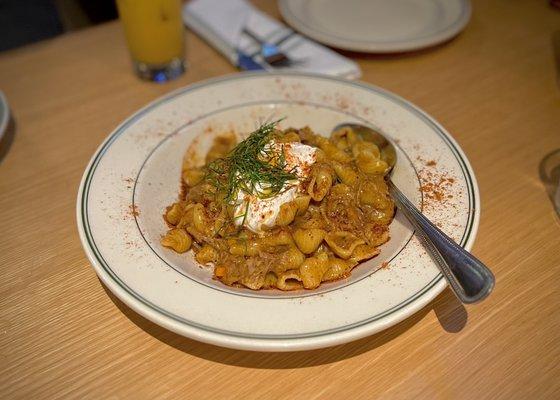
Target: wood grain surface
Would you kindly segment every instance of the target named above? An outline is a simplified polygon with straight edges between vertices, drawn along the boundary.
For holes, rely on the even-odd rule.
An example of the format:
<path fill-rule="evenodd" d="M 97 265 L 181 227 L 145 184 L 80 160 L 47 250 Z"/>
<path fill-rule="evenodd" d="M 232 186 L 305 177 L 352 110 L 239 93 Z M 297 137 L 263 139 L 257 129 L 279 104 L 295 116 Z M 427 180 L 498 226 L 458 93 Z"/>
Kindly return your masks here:
<path fill-rule="evenodd" d="M 82 250 L 76 229 L 75 206 L 79 178 L 97 146 L 118 123 L 141 106 L 171 90 L 199 80 L 234 72 L 234 68 L 192 33 L 187 35 L 189 71 L 178 80 L 163 86 L 139 81 L 132 72 L 120 25 L 114 22 L 0 54 L 0 89 L 6 93 L 16 119 L 0 150 L 0 399 L 78 398 L 83 399 L 167 398 L 210 399 L 340 399 L 405 398 L 458 399 L 560 399 L 560 223 L 537 172 L 544 155 L 560 147 L 560 90 L 556 82 L 551 36 L 560 29 L 560 12 L 549 7 L 546 1 L 475 1 L 473 18 L 461 36 L 436 48 L 409 54 L 380 56 L 344 53 L 360 62 L 364 80 L 398 93 L 430 113 L 453 134 L 467 154 L 478 177 L 482 199 L 481 225 L 473 252 L 490 266 L 498 277 L 495 291 L 487 301 L 464 309 L 447 291 L 411 318 L 377 335 L 333 348 L 297 353 L 255 353 L 224 349 L 186 339 L 157 326 L 127 308 L 101 285 Z M 257 1 L 258 6 L 277 17 L 275 1 Z"/>

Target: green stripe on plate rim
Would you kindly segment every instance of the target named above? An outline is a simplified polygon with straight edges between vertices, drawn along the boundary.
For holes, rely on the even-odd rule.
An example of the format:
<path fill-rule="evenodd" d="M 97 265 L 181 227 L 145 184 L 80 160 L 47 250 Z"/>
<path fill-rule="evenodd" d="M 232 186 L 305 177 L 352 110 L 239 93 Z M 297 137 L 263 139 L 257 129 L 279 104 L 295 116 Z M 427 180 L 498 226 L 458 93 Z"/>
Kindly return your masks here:
<path fill-rule="evenodd" d="M 281 77 L 290 77 L 333 81 L 340 84 L 348 85 L 374 92 L 404 107 L 422 119 L 436 131 L 450 149 L 459 163 L 467 184 L 468 189 L 469 209 L 466 227 L 460 245 L 464 246 L 470 238 L 474 224 L 474 217 L 476 209 L 473 180 L 469 172 L 465 161 L 451 140 L 432 119 L 421 110 L 401 97 L 370 84 L 342 80 L 332 77 L 301 73 L 285 73 L 281 74 L 261 73 L 246 73 L 206 80 L 177 90 L 160 99 L 156 100 L 137 112 L 122 123 L 100 148 L 91 163 L 84 180 L 81 202 L 82 213 L 81 217 L 87 242 L 98 263 L 114 282 L 133 298 L 160 314 L 175 321 L 201 330 L 223 335 L 242 338 L 276 340 L 296 339 L 325 336 L 363 326 L 387 316 L 401 309 L 426 293 L 445 277 L 440 273 L 422 289 L 404 301 L 383 312 L 364 320 L 336 328 L 303 334 L 274 335 L 264 334 L 247 334 L 210 327 L 181 317 L 169 312 L 144 298 L 129 287 L 113 272 L 103 257 L 96 245 L 91 230 L 87 213 L 87 202 L 93 174 L 103 155 L 113 142 L 124 132 L 126 128 L 155 107 L 168 102 L 176 97 L 206 86 L 226 81 L 241 79 L 247 79 L 276 76 Z"/>

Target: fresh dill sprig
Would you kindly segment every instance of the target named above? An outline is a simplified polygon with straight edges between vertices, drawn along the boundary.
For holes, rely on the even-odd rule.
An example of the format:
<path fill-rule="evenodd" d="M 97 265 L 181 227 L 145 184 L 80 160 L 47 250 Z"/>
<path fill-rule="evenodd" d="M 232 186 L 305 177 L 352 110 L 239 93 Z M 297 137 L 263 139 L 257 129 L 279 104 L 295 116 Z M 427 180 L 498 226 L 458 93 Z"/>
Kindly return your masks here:
<path fill-rule="evenodd" d="M 287 182 L 297 179 L 294 169 L 287 171 L 284 150 L 279 151 L 269 145 L 272 139 L 272 135 L 275 130 L 276 124 L 280 121 L 275 121 L 262 125 L 234 148 L 226 157 L 217 159 L 210 163 L 207 167 L 206 180 L 214 186 L 227 204 L 236 205 L 238 194 L 240 190 L 249 195 L 253 195 L 259 198 L 270 198 L 284 191 Z"/>

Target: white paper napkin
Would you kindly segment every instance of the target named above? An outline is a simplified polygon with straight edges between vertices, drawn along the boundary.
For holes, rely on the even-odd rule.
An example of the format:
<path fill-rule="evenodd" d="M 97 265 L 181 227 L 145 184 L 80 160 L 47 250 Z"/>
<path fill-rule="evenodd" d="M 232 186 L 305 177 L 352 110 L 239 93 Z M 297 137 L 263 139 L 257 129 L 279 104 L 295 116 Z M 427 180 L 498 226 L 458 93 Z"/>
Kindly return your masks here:
<path fill-rule="evenodd" d="M 233 64 L 237 65 L 239 51 L 251 56 L 259 51 L 260 46 L 242 32 L 245 27 L 258 37 L 272 43 L 290 33 L 291 29 L 260 11 L 245 0 L 192 0 L 183 7 L 183 19 L 186 25 L 226 56 Z M 356 63 L 330 49 L 300 35 L 295 33 L 278 47 L 292 60 L 296 61 L 295 65 L 280 69 L 286 70 L 317 73 L 344 77 L 350 79 L 355 79 L 361 77 L 361 70 Z M 280 70 L 279 68 L 273 68 L 264 62 L 259 53 L 252 58 L 266 70 Z"/>

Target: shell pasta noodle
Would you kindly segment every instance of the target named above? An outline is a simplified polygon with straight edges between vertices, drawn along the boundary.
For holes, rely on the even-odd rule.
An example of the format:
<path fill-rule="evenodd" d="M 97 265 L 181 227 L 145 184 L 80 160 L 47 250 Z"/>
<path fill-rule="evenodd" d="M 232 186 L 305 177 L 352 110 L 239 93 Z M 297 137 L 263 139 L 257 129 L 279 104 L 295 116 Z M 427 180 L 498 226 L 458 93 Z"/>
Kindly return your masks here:
<path fill-rule="evenodd" d="M 192 251 L 197 262 L 213 268 L 213 277 L 229 286 L 242 286 L 254 290 L 275 288 L 283 290 L 314 289 L 322 283 L 347 277 L 355 266 L 378 255 L 382 244 L 389 240 L 389 226 L 394 216 L 395 208 L 384 179 L 388 165 L 378 147 L 349 128 L 338 129 L 328 138 L 316 134 L 309 128 L 279 130 L 275 122 L 262 125 L 239 143 L 233 134 L 222 135 L 215 139 L 206 156 L 205 165 L 195 168 L 183 163 L 179 200 L 166 208 L 164 219 L 170 229 L 161 239 L 162 245 L 178 253 Z"/>

